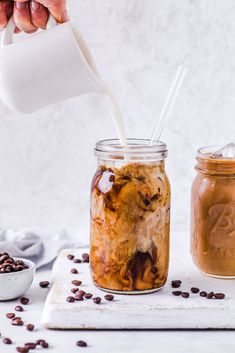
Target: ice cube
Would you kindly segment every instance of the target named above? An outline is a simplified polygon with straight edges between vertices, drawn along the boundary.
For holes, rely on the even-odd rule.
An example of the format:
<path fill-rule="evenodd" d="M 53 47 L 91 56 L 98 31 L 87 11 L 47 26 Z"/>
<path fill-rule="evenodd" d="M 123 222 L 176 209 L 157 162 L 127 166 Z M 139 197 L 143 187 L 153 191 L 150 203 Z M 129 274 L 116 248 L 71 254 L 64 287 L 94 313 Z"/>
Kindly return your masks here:
<path fill-rule="evenodd" d="M 225 146 L 213 153 L 211 155 L 212 158 L 235 158 L 235 143 L 229 143 L 229 144 Z"/>

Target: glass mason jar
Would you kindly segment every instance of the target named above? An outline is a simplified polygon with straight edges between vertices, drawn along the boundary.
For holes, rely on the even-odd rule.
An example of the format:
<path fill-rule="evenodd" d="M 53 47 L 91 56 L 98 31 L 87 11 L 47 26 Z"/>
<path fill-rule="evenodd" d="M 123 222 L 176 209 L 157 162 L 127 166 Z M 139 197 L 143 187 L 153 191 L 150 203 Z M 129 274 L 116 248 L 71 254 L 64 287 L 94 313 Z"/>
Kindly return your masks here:
<path fill-rule="evenodd" d="M 214 157 L 213 154 L 220 149 L 220 146 L 210 146 L 199 149 L 197 157 L 197 167 L 196 165 L 197 175 L 192 186 L 191 209 L 191 254 L 196 265 L 202 273 L 210 276 L 222 278 L 235 278 L 235 159 L 222 157 L 218 156 Z"/>
<path fill-rule="evenodd" d="M 165 172 L 165 159 L 167 155 L 167 149 L 165 144 L 160 142 L 149 147 L 149 140 L 140 139 L 128 139 L 128 147 L 122 147 L 117 139 L 100 141 L 96 144 L 95 153 L 98 160 L 98 168 L 93 178 L 91 189 L 91 218 L 90 241 L 90 257 L 91 273 L 94 284 L 101 289 L 111 292 L 131 294 L 153 292 L 163 287 L 167 279 L 169 258 L 170 201 L 170 185 Z"/>

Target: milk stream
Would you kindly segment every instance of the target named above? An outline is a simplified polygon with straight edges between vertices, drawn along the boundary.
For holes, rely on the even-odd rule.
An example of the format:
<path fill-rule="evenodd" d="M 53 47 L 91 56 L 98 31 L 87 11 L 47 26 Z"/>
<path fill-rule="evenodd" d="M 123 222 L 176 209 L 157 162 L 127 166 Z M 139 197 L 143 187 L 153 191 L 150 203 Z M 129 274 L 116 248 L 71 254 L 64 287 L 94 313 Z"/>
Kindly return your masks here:
<path fill-rule="evenodd" d="M 127 141 L 123 116 L 120 109 L 119 105 L 116 99 L 108 87 L 102 79 L 96 67 L 95 62 L 85 42 L 79 33 L 77 29 L 73 27 L 73 32 L 81 50 L 85 60 L 89 66 L 95 76 L 97 80 L 97 84 L 98 84 L 102 87 L 104 96 L 105 96 L 111 115 L 112 115 L 115 127 L 121 146 L 127 146 Z"/>

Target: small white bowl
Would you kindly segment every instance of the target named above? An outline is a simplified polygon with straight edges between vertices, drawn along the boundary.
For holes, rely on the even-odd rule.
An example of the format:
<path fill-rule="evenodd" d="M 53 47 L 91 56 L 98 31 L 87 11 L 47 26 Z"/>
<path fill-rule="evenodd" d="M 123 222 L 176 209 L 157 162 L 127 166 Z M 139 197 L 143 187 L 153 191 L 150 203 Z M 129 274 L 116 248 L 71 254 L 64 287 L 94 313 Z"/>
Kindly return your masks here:
<path fill-rule="evenodd" d="M 21 271 L 8 273 L 0 273 L 0 301 L 3 301 L 15 299 L 21 296 L 28 290 L 32 283 L 34 278 L 35 270 L 35 266 L 34 262 L 31 261 L 26 259 L 20 258 L 12 258 L 15 260 L 20 260 L 24 262 L 28 267 L 29 268 Z"/>

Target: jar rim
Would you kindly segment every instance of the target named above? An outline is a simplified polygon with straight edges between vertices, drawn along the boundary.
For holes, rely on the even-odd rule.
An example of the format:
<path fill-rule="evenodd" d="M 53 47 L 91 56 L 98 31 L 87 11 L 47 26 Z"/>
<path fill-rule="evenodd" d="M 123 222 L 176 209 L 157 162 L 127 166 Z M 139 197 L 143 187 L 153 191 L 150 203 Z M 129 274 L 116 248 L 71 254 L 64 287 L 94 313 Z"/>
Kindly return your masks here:
<path fill-rule="evenodd" d="M 207 145 L 209 146 L 204 146 L 198 149 L 197 154 L 197 158 L 201 158 L 213 161 L 217 161 L 217 162 L 221 161 L 222 164 L 222 161 L 234 161 L 235 163 L 235 157 L 219 156 L 212 156 L 212 154 L 218 151 L 224 147 L 226 146 L 224 145 Z"/>
<path fill-rule="evenodd" d="M 119 139 L 115 138 L 113 139 L 107 139 L 101 140 L 96 143 L 95 150 L 95 155 L 99 157 L 109 154 L 114 158 L 121 158 L 125 155 L 126 156 L 132 156 L 139 157 L 142 159 L 166 159 L 168 151 L 166 143 L 155 140 L 150 146 L 150 139 L 138 138 L 127 138 L 128 146 L 122 146 Z"/>

